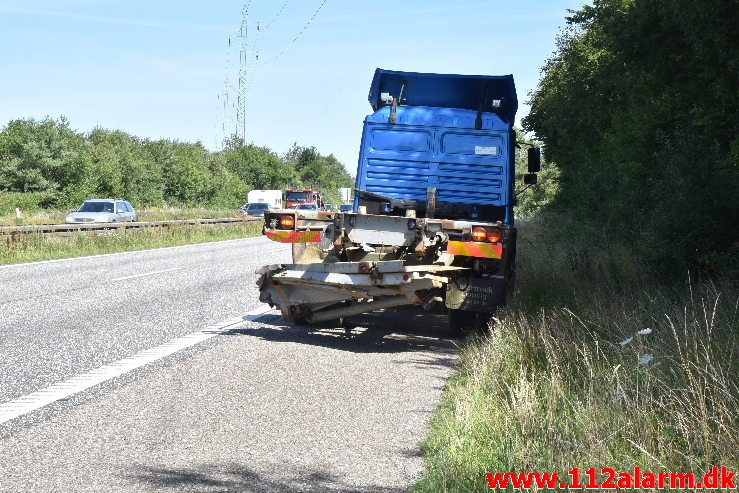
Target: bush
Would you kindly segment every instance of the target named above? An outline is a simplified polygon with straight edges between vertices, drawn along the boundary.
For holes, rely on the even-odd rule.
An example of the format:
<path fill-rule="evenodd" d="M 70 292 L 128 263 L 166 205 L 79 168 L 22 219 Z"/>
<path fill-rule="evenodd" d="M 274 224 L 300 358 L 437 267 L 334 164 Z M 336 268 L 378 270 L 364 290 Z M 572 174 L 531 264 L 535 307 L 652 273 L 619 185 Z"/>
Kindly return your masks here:
<path fill-rule="evenodd" d="M 15 215 L 15 208 L 20 208 L 22 212 L 36 212 L 42 209 L 53 206 L 56 202 L 58 194 L 51 192 L 30 192 L 26 193 L 14 192 L 0 192 L 0 216 L 4 216 Z"/>

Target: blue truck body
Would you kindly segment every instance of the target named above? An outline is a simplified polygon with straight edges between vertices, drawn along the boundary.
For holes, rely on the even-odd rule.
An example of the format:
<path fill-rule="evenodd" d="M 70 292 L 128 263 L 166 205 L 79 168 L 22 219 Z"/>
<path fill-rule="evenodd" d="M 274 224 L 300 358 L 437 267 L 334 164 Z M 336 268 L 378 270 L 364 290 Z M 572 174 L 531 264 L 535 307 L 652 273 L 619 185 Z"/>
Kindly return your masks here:
<path fill-rule="evenodd" d="M 482 76 L 427 74 L 376 69 L 368 99 L 375 111 L 365 118 L 357 171 L 355 208 L 365 202 L 379 204 L 374 213 L 389 213 L 394 209 L 424 209 L 431 188 L 434 194 L 437 216 L 452 219 L 464 218 L 500 220 L 509 225 L 513 224 L 515 133 L 512 127 L 518 105 L 512 76 Z"/>

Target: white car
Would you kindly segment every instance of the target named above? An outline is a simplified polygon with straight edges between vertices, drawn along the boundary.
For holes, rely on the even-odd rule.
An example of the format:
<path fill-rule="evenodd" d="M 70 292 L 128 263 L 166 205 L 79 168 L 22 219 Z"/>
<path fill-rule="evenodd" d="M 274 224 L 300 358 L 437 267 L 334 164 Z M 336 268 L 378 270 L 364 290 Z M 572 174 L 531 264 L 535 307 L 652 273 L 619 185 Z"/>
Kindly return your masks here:
<path fill-rule="evenodd" d="M 136 213 L 130 203 L 121 199 L 89 199 L 82 203 L 77 209 L 73 211 L 66 217 L 65 222 L 69 224 L 84 223 L 102 223 L 123 222 L 136 221 Z"/>

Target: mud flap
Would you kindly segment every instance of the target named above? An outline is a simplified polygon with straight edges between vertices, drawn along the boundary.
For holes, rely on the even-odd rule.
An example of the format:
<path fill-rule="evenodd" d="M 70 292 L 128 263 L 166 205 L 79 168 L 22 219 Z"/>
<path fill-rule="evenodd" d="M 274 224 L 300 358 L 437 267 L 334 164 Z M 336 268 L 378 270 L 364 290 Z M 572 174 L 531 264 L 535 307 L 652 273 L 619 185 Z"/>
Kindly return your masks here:
<path fill-rule="evenodd" d="M 451 281 L 447 285 L 445 304 L 447 308 L 455 310 L 463 310 L 479 312 L 492 313 L 499 307 L 505 305 L 506 295 L 506 284 L 505 280 L 482 277 L 463 276 Z"/>

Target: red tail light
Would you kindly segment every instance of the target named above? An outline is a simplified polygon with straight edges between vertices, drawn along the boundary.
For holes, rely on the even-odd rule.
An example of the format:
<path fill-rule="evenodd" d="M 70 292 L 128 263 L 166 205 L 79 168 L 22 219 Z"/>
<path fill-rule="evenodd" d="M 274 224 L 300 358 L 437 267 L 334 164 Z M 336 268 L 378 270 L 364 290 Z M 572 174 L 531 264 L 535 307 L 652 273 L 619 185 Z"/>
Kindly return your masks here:
<path fill-rule="evenodd" d="M 501 240 L 501 233 L 500 229 L 490 227 L 486 228 L 479 226 L 473 228 L 471 235 L 471 240 L 475 242 L 482 242 L 499 243 Z"/>
<path fill-rule="evenodd" d="M 284 229 L 293 229 L 295 224 L 294 216 L 286 215 L 280 218 L 280 227 Z"/>
<path fill-rule="evenodd" d="M 499 229 L 495 228 L 488 228 L 486 229 L 487 237 L 487 241 L 491 242 L 492 243 L 496 243 L 500 242 L 501 238 L 501 233 Z"/>
<path fill-rule="evenodd" d="M 480 227 L 476 227 L 472 229 L 471 238 L 473 241 L 480 242 L 485 241 L 487 234 L 485 228 Z"/>

